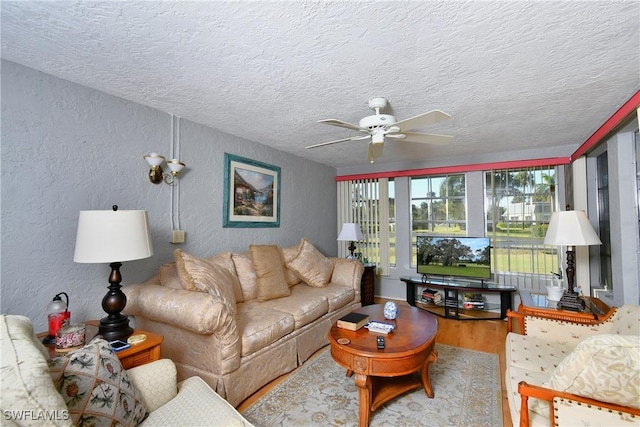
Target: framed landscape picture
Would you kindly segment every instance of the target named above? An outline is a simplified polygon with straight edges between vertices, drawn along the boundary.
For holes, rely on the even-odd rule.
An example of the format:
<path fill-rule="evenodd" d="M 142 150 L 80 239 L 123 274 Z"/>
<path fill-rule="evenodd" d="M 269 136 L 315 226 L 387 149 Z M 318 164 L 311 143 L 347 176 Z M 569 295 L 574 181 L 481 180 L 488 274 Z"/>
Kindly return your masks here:
<path fill-rule="evenodd" d="M 226 153 L 225 152 L 224 175 L 223 227 L 279 227 L 280 223 L 280 167 Z"/>

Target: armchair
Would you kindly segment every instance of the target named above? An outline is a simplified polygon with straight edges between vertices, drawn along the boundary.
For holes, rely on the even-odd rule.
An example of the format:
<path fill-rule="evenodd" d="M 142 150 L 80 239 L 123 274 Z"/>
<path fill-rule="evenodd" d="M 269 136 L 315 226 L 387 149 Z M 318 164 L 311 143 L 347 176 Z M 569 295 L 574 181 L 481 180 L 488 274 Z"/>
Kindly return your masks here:
<path fill-rule="evenodd" d="M 506 360 L 505 381 L 513 424 L 522 426 L 595 425 L 607 426 L 620 425 L 637 426 L 640 421 L 640 306 L 627 305 L 611 311 L 609 315 L 597 321 L 587 321 L 583 319 L 570 320 L 557 315 L 545 316 L 541 313 L 508 312 L 509 331 L 506 341 Z M 520 327 L 520 334 L 512 330 L 515 321 Z"/>
<path fill-rule="evenodd" d="M 71 426 L 72 422 L 65 402 L 55 386 L 49 371 L 48 353 L 35 336 L 30 320 L 23 316 L 8 315 L 2 314 L 0 318 L 0 333 L 2 385 L 0 396 L 0 405 L 3 417 L 2 425 L 39 426 Z M 250 423 L 227 402 L 216 393 L 199 377 L 191 377 L 177 384 L 177 373 L 175 364 L 170 359 L 162 359 L 126 371 L 130 381 L 137 390 L 149 414 L 139 425 L 143 427 L 175 425 L 204 426 L 234 426 L 251 427 Z"/>

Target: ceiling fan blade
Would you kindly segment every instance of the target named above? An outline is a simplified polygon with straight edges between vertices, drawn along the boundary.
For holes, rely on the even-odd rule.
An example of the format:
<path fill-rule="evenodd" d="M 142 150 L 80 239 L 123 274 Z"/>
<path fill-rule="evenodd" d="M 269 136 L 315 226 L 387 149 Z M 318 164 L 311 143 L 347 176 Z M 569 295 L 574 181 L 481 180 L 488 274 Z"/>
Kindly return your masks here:
<path fill-rule="evenodd" d="M 356 125 L 345 122 L 340 120 L 334 119 L 325 119 L 323 120 L 319 120 L 318 123 L 321 123 L 339 127 L 341 127 L 358 131 L 362 131 L 367 132 L 368 130 L 360 127 Z"/>
<path fill-rule="evenodd" d="M 447 120 L 452 117 L 450 115 L 440 110 L 432 110 L 432 111 L 415 116 L 410 118 L 404 119 L 390 125 L 399 127 L 401 131 L 421 128 L 425 126 L 435 124 Z"/>
<path fill-rule="evenodd" d="M 330 141 L 312 145 L 305 147 L 307 149 L 314 148 L 337 143 L 349 141 L 361 140 L 366 139 L 371 137 L 367 135 L 365 136 L 361 136 L 345 138 L 337 140 Z"/>
<path fill-rule="evenodd" d="M 411 132 L 405 132 L 403 133 L 406 137 L 403 139 L 406 141 L 421 143 L 439 145 L 446 145 L 452 141 L 454 137 L 449 135 L 444 135 L 430 134 Z M 390 137 L 392 135 L 386 135 Z"/>

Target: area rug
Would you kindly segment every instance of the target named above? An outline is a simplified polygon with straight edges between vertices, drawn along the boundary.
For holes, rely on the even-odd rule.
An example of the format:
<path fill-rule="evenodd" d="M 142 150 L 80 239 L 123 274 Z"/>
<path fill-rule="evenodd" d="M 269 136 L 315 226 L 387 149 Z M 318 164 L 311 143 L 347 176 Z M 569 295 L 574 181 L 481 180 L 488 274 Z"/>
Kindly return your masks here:
<path fill-rule="evenodd" d="M 422 388 L 409 392 L 386 403 L 371 415 L 370 426 L 503 426 L 501 392 L 498 355 L 490 354 L 437 344 L 438 360 L 430 366 L 430 378 L 435 395 L 434 399 L 429 399 Z M 334 362 L 328 346 L 242 413 L 250 422 L 259 427 L 276 426 L 358 426 L 358 392 L 353 377 L 345 377 L 345 370 Z"/>

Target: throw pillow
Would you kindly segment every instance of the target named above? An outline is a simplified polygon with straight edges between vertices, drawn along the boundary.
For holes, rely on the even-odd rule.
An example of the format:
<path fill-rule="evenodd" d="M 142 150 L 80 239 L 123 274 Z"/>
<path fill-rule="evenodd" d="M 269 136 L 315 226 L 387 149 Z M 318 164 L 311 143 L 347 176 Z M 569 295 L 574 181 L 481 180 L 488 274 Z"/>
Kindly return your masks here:
<path fill-rule="evenodd" d="M 236 271 L 242 290 L 244 302 L 257 298 L 257 279 L 255 270 L 251 256 L 251 254 L 247 252 L 243 252 L 241 253 L 233 253 L 232 256 Z"/>
<path fill-rule="evenodd" d="M 141 400 L 139 393 L 130 381 L 117 356 L 113 351 L 106 340 L 97 337 L 84 347 L 60 357 L 55 358 L 49 362 L 51 376 L 58 391 L 63 397 L 74 425 L 112 426 L 110 425 L 135 426 L 145 419 L 148 412 Z"/>
<path fill-rule="evenodd" d="M 279 248 L 275 245 L 250 245 L 250 251 L 256 273 L 257 281 L 257 300 L 264 301 L 284 297 L 290 295 L 290 290 L 286 281 L 284 270 L 284 263 Z"/>
<path fill-rule="evenodd" d="M 285 263 L 285 267 L 284 271 L 286 280 L 289 286 L 290 287 L 295 285 L 301 282 L 302 280 L 298 274 L 286 266 L 288 263 L 290 261 L 297 256 L 300 250 L 301 243 L 294 246 L 286 247 L 281 249 L 282 255 Z"/>
<path fill-rule="evenodd" d="M 320 252 L 309 242 L 305 239 L 303 239 L 300 250 L 295 258 L 288 262 L 287 267 L 295 271 L 302 279 L 307 284 L 314 287 L 326 287 L 331 279 L 334 267 L 334 263 Z"/>
<path fill-rule="evenodd" d="M 557 366 L 548 382 L 548 387 L 554 389 L 580 395 L 602 401 L 640 409 L 640 372 L 638 368 L 640 364 L 640 336 L 605 334 L 586 338 Z"/>
<path fill-rule="evenodd" d="M 18 425 L 17 417 L 12 421 L 10 417 L 12 413 L 31 415 L 35 417 L 28 419 L 22 418 L 22 425 L 45 425 L 44 418 L 37 421 L 35 415 L 42 414 L 56 415 L 46 425 L 50 426 L 71 426 L 66 405 L 61 396 L 57 391 L 51 379 L 48 363 L 49 356 L 43 345 L 36 337 L 30 320 L 26 316 L 2 314 L 0 318 L 0 346 L 1 350 L 0 365 L 2 388 L 0 395 L 0 407 L 3 411 L 3 419 L 0 424 L 5 425 Z"/>
<path fill-rule="evenodd" d="M 159 272 L 159 280 L 161 285 L 172 288 L 181 290 L 184 289 L 177 271 L 176 263 L 169 263 L 161 265 Z"/>
<path fill-rule="evenodd" d="M 217 299 L 230 307 L 235 314 L 236 310 L 236 296 L 239 292 L 242 299 L 242 292 L 233 265 L 230 253 L 224 253 L 212 258 L 206 259 L 202 259 L 177 249 L 174 253 L 176 261 L 177 270 L 184 288 L 188 290 L 206 292 Z M 229 259 L 224 261 L 227 254 Z M 233 273 L 229 270 L 233 267 Z M 225 265 L 228 260 L 229 265 Z"/>

